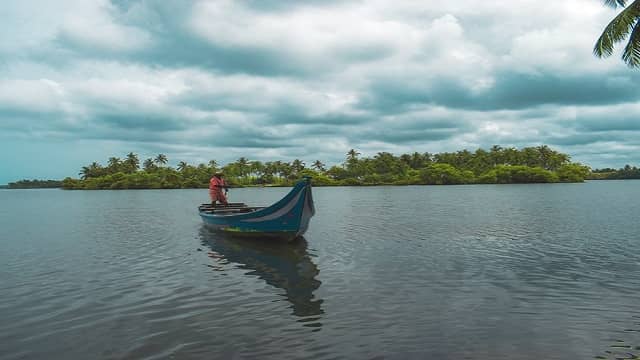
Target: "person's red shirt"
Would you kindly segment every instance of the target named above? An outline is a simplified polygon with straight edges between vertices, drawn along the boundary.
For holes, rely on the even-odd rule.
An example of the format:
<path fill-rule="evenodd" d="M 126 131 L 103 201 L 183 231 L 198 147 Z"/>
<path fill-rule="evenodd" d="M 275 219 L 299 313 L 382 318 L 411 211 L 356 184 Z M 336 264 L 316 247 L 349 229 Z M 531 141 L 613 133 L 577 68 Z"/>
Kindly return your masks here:
<path fill-rule="evenodd" d="M 226 185 L 223 179 L 214 176 L 214 177 L 211 178 L 210 183 L 209 189 L 213 190 L 219 188 L 226 186 Z"/>

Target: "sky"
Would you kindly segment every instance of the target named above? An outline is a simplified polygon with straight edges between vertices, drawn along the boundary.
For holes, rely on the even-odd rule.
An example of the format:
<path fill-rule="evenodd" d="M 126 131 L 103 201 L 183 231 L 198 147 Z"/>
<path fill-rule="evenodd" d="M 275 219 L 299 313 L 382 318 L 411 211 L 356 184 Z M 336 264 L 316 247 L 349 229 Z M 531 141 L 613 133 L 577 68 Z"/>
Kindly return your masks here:
<path fill-rule="evenodd" d="M 547 145 L 595 168 L 640 164 L 640 72 L 623 65 L 618 52 L 606 60 L 594 58 L 592 48 L 601 31 L 617 12 L 597 0 L 570 0 L 543 2 L 536 0 L 385 1 L 379 0 L 236 0 L 232 1 L 186 0 L 25 0 L 2 3 L 0 12 L 0 184 L 25 178 L 54 179 L 77 176 L 81 167 L 95 161 L 105 164 L 108 158 L 134 152 L 143 160 L 163 152 L 173 166 L 182 160 L 196 165 L 214 159 L 223 165 L 240 157 L 264 161 L 301 159 L 309 163 L 317 159 L 331 165 L 341 163 L 351 147 L 368 157 L 383 151 L 394 153 L 455 151 L 496 145 L 519 147 Z"/>

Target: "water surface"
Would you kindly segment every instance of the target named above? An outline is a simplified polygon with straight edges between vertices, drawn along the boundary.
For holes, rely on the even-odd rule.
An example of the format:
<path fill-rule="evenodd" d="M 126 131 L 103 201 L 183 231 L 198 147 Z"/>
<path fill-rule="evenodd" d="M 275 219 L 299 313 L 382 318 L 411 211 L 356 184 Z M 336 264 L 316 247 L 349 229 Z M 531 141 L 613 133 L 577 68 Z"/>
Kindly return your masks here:
<path fill-rule="evenodd" d="M 269 244 L 225 238 L 204 227 L 194 208 L 207 197 L 206 190 L 78 191 L 46 190 L 0 190 L 0 357 L 8 359 L 37 358 L 57 359 L 118 358 L 331 358 L 554 359 L 630 358 L 640 355 L 640 181 L 609 181 L 580 184 L 313 188 L 317 212 L 304 239 L 294 244 Z M 230 199 L 260 205 L 272 203 L 287 193 L 285 188 L 232 189 Z"/>

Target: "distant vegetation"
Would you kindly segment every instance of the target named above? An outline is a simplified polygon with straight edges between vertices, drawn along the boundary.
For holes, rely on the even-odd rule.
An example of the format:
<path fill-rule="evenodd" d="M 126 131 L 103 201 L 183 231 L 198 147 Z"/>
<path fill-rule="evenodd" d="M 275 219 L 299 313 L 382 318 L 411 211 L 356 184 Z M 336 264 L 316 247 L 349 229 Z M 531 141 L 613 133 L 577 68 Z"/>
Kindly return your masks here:
<path fill-rule="evenodd" d="M 222 171 L 231 185 L 240 186 L 265 185 L 274 186 L 289 186 L 302 176 L 312 176 L 315 185 L 425 185 L 535 183 L 582 182 L 590 173 L 589 168 L 578 163 L 572 163 L 569 156 L 555 151 L 546 146 L 530 147 L 519 149 L 494 146 L 490 150 L 479 149 L 473 152 L 463 150 L 455 152 L 434 154 L 417 152 L 396 156 L 387 152 L 381 152 L 370 158 L 360 157 L 360 153 L 354 149 L 349 151 L 343 163 L 329 168 L 319 159 L 308 165 L 299 158 L 291 162 L 275 161 L 265 162 L 249 160 L 243 157 L 234 162 L 220 167 L 214 159 L 205 164 L 192 165 L 182 161 L 174 168 L 167 166 L 168 158 L 163 154 L 144 160 L 141 169 L 137 154 L 130 153 L 123 159 L 111 157 L 105 166 L 95 162 L 82 168 L 79 179 L 67 178 L 63 180 L 63 189 L 156 189 L 179 188 L 206 188 L 213 172 Z"/>
<path fill-rule="evenodd" d="M 16 182 L 12 182 L 8 184 L 6 188 L 11 189 L 23 189 L 44 188 L 62 188 L 62 181 L 56 180 L 38 180 L 36 179 L 32 180 L 28 180 L 24 179 L 26 180 L 21 180 Z"/>
<path fill-rule="evenodd" d="M 589 175 L 588 179 L 605 180 L 628 179 L 640 179 L 640 168 L 633 166 L 627 165 L 624 167 L 616 170 L 611 168 L 597 169 L 593 170 L 591 174 Z"/>

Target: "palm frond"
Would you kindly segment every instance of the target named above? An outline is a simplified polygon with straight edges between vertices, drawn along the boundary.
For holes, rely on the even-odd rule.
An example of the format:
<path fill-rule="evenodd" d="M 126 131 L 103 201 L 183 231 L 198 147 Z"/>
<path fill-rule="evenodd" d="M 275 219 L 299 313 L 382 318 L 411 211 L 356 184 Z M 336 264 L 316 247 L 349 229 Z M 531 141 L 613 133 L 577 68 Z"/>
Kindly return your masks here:
<path fill-rule="evenodd" d="M 623 52 L 622 57 L 623 61 L 630 67 L 640 67 L 640 25 L 636 24 L 629 38 L 629 40 Z"/>
<path fill-rule="evenodd" d="M 593 50 L 594 54 L 599 57 L 605 57 L 609 56 L 613 53 L 614 45 L 626 38 L 636 24 L 638 19 L 640 16 L 640 0 L 635 0 L 632 4 L 625 9 L 609 23 L 596 43 Z"/>
<path fill-rule="evenodd" d="M 617 8 L 618 6 L 623 7 L 627 6 L 626 5 L 627 0 L 604 0 L 605 4 L 613 8 Z"/>

